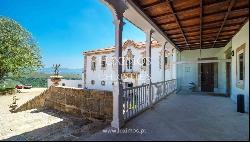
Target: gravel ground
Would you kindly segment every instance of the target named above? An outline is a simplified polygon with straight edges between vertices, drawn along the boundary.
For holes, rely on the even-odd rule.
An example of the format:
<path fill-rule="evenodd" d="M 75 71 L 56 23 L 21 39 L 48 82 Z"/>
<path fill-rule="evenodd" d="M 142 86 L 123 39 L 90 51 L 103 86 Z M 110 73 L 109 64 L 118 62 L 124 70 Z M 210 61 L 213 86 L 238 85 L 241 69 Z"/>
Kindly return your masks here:
<path fill-rule="evenodd" d="M 84 137 L 88 137 L 97 131 L 102 129 L 108 125 L 103 122 L 99 121 L 95 121 L 95 122 L 81 118 L 73 116 L 57 111 L 45 108 L 38 109 L 34 109 L 26 111 L 15 113 L 9 113 L 9 106 L 12 102 L 12 96 L 0 96 L 0 140 L 26 141 L 33 140 L 78 140 L 79 137 L 83 138 Z M 45 90 L 45 88 L 39 89 L 34 88 L 29 90 L 23 90 L 21 94 L 17 94 L 17 104 L 20 105 L 38 95 Z"/>
<path fill-rule="evenodd" d="M 33 88 L 31 89 L 20 89 L 21 91 L 21 93 L 16 93 L 16 95 L 12 95 L 0 96 L 0 110 L 1 114 L 0 115 L 4 114 L 2 113 L 7 114 L 5 113 L 9 114 L 10 113 L 9 109 L 10 111 L 9 105 L 12 104 L 13 100 L 13 96 L 16 96 L 17 100 L 17 105 L 19 106 L 23 104 L 29 100 L 30 100 L 35 97 L 39 95 L 48 88 Z"/>

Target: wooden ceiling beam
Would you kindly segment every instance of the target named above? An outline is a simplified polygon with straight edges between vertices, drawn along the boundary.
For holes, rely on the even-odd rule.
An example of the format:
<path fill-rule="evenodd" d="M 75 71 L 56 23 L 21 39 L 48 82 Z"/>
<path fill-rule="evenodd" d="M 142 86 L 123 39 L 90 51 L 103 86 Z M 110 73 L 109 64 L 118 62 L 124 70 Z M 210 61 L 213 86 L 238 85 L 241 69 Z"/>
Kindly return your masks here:
<path fill-rule="evenodd" d="M 159 15 L 152 16 L 152 19 L 156 19 L 164 16 L 167 16 L 173 13 L 169 12 L 166 12 L 166 13 L 159 14 Z"/>
<path fill-rule="evenodd" d="M 200 44 L 200 40 L 198 39 L 194 40 L 190 40 L 189 42 L 190 46 L 192 44 Z M 211 43 L 209 42 L 214 43 L 214 40 L 212 39 L 205 40 L 203 39 L 202 43 Z M 225 39 L 221 39 L 216 42 L 224 42 L 228 41 L 229 38 L 223 38 Z M 186 43 L 181 42 L 177 42 L 177 44 L 181 44 L 183 45 Z"/>
<path fill-rule="evenodd" d="M 168 38 L 168 34 L 165 32 L 163 32 L 164 30 L 156 24 L 156 22 L 149 16 L 151 15 L 146 14 L 142 7 L 138 2 L 137 0 L 132 2 L 134 3 L 134 6 L 135 4 L 138 8 L 140 12 L 138 13 L 143 13 L 143 16 L 145 16 L 146 20 L 150 20 L 149 23 L 152 24 L 153 28 L 155 25 L 157 28 L 156 27 L 156 31 L 158 27 L 159 31 L 161 35 L 162 34 L 164 35 L 162 36 L 168 40 L 170 41 L 167 41 L 175 45 L 174 41 L 172 39 Z M 174 47 L 178 50 L 180 49 L 178 47 Z"/>
<path fill-rule="evenodd" d="M 153 19 L 155 19 L 165 16 L 167 16 L 173 13 L 171 12 L 165 12 L 167 13 L 163 13 L 158 15 L 152 16 Z M 187 11 L 192 10 L 195 8 L 193 7 L 189 7 L 178 11 L 175 11 L 178 15 L 179 13 Z M 197 8 L 199 8 L 198 6 Z"/>
<path fill-rule="evenodd" d="M 188 47 L 189 47 L 189 45 L 185 35 L 183 31 L 178 18 L 175 11 L 173 6 L 172 1 L 168 0 L 167 1 L 167 3 L 171 11 L 175 18 L 176 22 L 180 29 L 184 39 Z"/>
<path fill-rule="evenodd" d="M 227 32 L 234 31 L 238 30 L 238 29 L 240 26 L 241 25 L 229 26 L 224 25 L 224 26 L 221 32 Z M 202 30 L 202 33 L 203 35 L 207 34 L 216 33 L 217 34 L 219 30 L 219 28 L 209 28 L 211 29 Z M 191 33 L 193 32 L 188 32 Z"/>
<path fill-rule="evenodd" d="M 195 45 L 199 46 L 197 45 L 206 45 L 211 44 L 211 45 L 215 42 L 212 40 L 209 41 L 211 42 L 206 41 L 208 42 L 203 42 L 200 44 L 199 42 L 195 42 L 193 43 L 189 42 L 190 46 L 190 47 Z M 221 40 L 216 42 L 218 44 L 223 44 L 228 42 L 228 40 Z M 187 46 L 185 44 L 181 44 L 175 43 L 179 46 L 182 47 L 183 46 Z"/>
<path fill-rule="evenodd" d="M 134 0 L 140 7 L 151 19 L 170 39 L 176 46 L 178 49 L 178 46 L 185 47 L 184 50 L 191 49 L 197 49 L 212 48 L 222 47 L 229 42 L 233 35 L 235 35 L 245 23 L 248 19 L 249 13 L 249 9 L 246 4 L 246 1 L 240 4 L 235 0 L 227 0 L 219 1 L 207 2 L 207 0 L 199 0 L 192 6 L 193 2 L 191 2 L 187 5 L 174 3 L 176 1 L 170 0 L 155 0 L 152 2 L 145 4 L 136 2 L 138 0 Z"/>
<path fill-rule="evenodd" d="M 216 40 L 217 41 L 220 34 L 223 28 L 224 24 L 225 24 L 229 14 L 230 14 L 232 8 L 235 3 L 235 0 L 231 0 L 230 3 L 229 8 L 228 6 L 228 10 L 224 18 L 224 20 L 222 24 L 221 25 L 219 32 L 217 34 L 216 38 L 212 47 L 213 49 L 215 45 Z"/>
<path fill-rule="evenodd" d="M 189 50 L 195 50 L 199 49 L 199 45 L 198 47 L 193 47 Z M 179 49 L 181 50 L 180 51 L 188 50 L 186 48 L 188 47 L 183 47 Z M 218 45 L 220 46 L 216 46 L 213 48 L 221 48 L 226 46 Z M 202 47 L 202 49 L 208 49 L 212 47 L 210 46 L 205 46 L 207 47 Z"/>
<path fill-rule="evenodd" d="M 160 4 L 162 4 L 166 2 L 165 0 L 159 0 L 157 1 L 147 5 L 145 5 L 142 7 L 144 10 L 149 9 L 156 6 Z"/>
<path fill-rule="evenodd" d="M 242 25 L 242 23 L 248 19 L 247 17 L 239 17 L 241 18 L 232 19 L 228 19 L 225 24 L 224 26 L 227 27 L 229 26 Z M 221 24 L 224 21 L 218 22 L 219 21 L 215 22 L 205 23 L 203 21 L 203 30 L 218 28 L 220 28 Z M 199 31 L 199 29 L 200 25 L 194 25 L 192 26 L 182 26 L 183 31 L 184 30 L 194 28 L 198 28 L 196 29 L 191 31 Z M 170 29 L 167 29 L 169 30 L 163 29 L 165 33 L 166 32 L 178 30 L 180 29 L 178 28 L 174 28 Z"/>
<path fill-rule="evenodd" d="M 223 1 L 215 3 L 209 5 L 205 5 L 204 8 L 204 9 L 209 8 L 211 8 L 217 5 L 224 5 L 228 2 L 226 1 Z M 177 15 L 178 14 L 182 12 L 188 12 L 189 10 L 198 9 L 201 7 L 199 6 L 195 7 L 188 7 L 184 9 L 176 11 Z M 158 15 L 152 16 L 152 19 L 156 19 L 161 17 L 170 15 L 172 13 L 170 12 L 165 12 L 167 13 L 163 13 Z M 162 3 L 160 2 L 154 2 L 157 4 L 158 3 Z M 152 4 L 147 5 L 149 6 Z M 218 11 L 217 13 L 219 13 Z"/>
<path fill-rule="evenodd" d="M 229 30 L 221 32 L 221 35 L 223 32 L 223 36 L 230 36 L 234 34 L 237 30 Z M 215 37 L 215 35 L 219 32 L 212 32 L 208 34 L 201 34 L 202 37 Z M 189 35 L 189 33 L 187 33 L 186 36 L 187 40 L 189 38 L 196 38 L 200 39 L 200 34 L 194 35 Z M 174 40 L 176 40 L 184 36 L 181 35 L 183 34 L 178 34 L 176 35 L 169 35 L 169 37 L 170 37 Z"/>
<path fill-rule="evenodd" d="M 202 0 L 200 0 L 200 50 L 202 47 L 202 25 L 203 11 L 203 5 Z"/>
<path fill-rule="evenodd" d="M 202 48 L 201 49 L 205 48 L 203 47 L 209 47 L 210 49 L 212 44 L 213 46 L 213 43 L 206 43 L 208 44 L 203 44 Z M 190 49 L 191 48 L 197 47 L 195 48 L 200 49 L 200 45 L 198 43 L 197 45 L 193 44 L 194 45 L 190 45 Z M 215 44 L 218 46 L 224 47 L 227 43 L 228 42 L 224 42 L 224 43 Z M 180 46 L 183 47 L 187 47 L 185 46 Z"/>
<path fill-rule="evenodd" d="M 205 18 L 209 16 L 224 15 L 225 11 L 221 11 L 219 12 L 206 15 L 203 15 L 204 17 Z M 248 10 L 248 8 L 243 8 L 245 9 L 237 9 L 230 12 L 240 13 L 243 12 L 246 13 Z M 183 22 L 190 21 L 190 20 L 200 18 L 200 16 L 196 16 L 196 17 L 187 18 L 183 19 L 179 19 Z M 170 21 L 166 22 L 158 23 L 158 25 L 162 26 L 175 23 L 175 21 Z M 221 22 L 224 20 L 216 20 L 218 21 L 206 22 L 208 23 L 212 23 L 221 21 Z M 233 17 L 235 18 L 239 18 L 243 16 L 241 15 L 238 17 Z"/>

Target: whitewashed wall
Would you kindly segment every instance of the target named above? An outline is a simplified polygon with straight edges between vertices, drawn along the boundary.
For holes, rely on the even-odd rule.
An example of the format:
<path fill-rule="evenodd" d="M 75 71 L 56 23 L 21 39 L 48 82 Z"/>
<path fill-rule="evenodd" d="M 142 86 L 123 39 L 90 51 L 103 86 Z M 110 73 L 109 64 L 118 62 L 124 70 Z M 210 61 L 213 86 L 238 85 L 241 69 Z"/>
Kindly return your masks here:
<path fill-rule="evenodd" d="M 114 77 L 112 65 L 112 61 L 108 60 L 108 64 L 107 65 L 106 70 L 101 70 L 101 57 L 105 55 L 110 60 L 113 55 L 114 57 L 114 52 L 107 54 L 87 55 L 86 78 L 86 87 L 89 89 L 108 90 L 112 90 L 112 77 Z M 140 49 L 132 47 L 133 46 L 129 46 L 124 50 L 123 51 L 123 58 L 127 53 L 128 49 L 131 49 L 134 56 L 134 59 L 133 72 L 138 72 L 140 75 L 140 79 L 139 77 L 136 83 L 135 80 L 131 79 L 124 80 L 124 82 L 133 82 L 134 86 L 140 85 L 144 83 L 146 83 L 146 71 L 141 69 L 141 64 L 137 63 L 142 56 L 142 54 L 141 53 L 145 51 L 145 48 Z M 151 66 L 152 70 L 152 82 L 156 82 L 163 81 L 163 74 L 162 67 L 160 70 L 159 63 L 160 65 L 159 61 L 160 51 L 162 50 L 162 47 L 157 48 L 152 48 L 152 56 L 151 60 L 152 62 Z M 176 77 L 176 67 L 174 64 L 174 66 L 166 70 L 166 80 L 175 79 Z M 91 70 L 91 60 L 94 55 L 96 58 L 96 70 L 94 71 Z M 176 58 L 175 51 L 172 57 L 172 55 L 169 56 L 171 61 L 171 62 Z M 173 46 L 169 44 L 167 44 L 167 48 L 169 49 L 173 48 Z M 126 72 L 126 64 L 124 64 L 123 68 L 123 72 Z M 101 81 L 105 80 L 105 86 L 101 85 Z M 91 80 L 92 80 L 96 81 L 94 85 L 91 84 Z"/>
<path fill-rule="evenodd" d="M 249 111 L 249 20 L 242 28 L 232 39 L 232 50 L 234 51 L 235 55 L 235 56 L 232 57 L 232 64 L 231 69 L 232 77 L 232 81 L 231 86 L 232 84 L 231 91 L 231 97 L 234 102 L 236 102 L 237 96 L 237 94 L 244 94 L 245 96 L 245 110 L 248 111 Z M 241 89 L 236 86 L 236 50 L 239 47 L 246 42 L 245 53 L 245 76 L 244 85 L 244 89 Z"/>
<path fill-rule="evenodd" d="M 228 48 L 230 47 L 230 42 L 227 47 L 221 48 L 217 48 L 203 49 L 201 52 L 201 57 L 200 55 L 200 51 L 199 49 L 195 50 L 185 50 L 178 54 L 178 60 L 181 61 L 198 61 L 198 58 L 205 58 L 216 57 L 219 59 L 225 59 L 225 56 L 224 51 Z M 196 63 L 192 63 L 194 64 L 182 64 L 178 65 L 178 77 L 180 81 L 181 82 L 179 82 L 182 89 L 188 90 L 189 86 L 189 84 L 191 81 L 198 85 L 198 64 Z M 218 87 L 216 88 L 214 88 L 214 92 L 221 93 L 226 93 L 226 63 L 224 62 L 219 62 L 218 65 Z"/>
<path fill-rule="evenodd" d="M 245 72 L 244 89 L 241 89 L 236 86 L 236 56 L 237 55 L 232 56 L 231 71 L 231 97 L 234 102 L 236 102 L 237 96 L 237 94 L 244 94 L 245 96 L 245 109 L 248 113 L 249 109 L 249 20 L 242 28 L 232 39 L 224 48 L 202 49 L 201 56 L 201 58 L 218 57 L 218 59 L 225 59 L 225 55 L 224 53 L 227 49 L 231 47 L 235 54 L 236 54 L 236 49 L 242 45 L 242 44 L 246 43 L 245 52 Z M 198 64 L 179 64 L 181 65 L 177 65 L 177 83 L 179 88 L 186 90 L 188 90 L 189 82 L 193 81 L 194 82 L 198 85 Z M 221 93 L 226 93 L 226 64 L 224 63 L 219 63 L 218 66 L 218 88 L 214 88 L 214 92 Z M 197 61 L 200 56 L 200 51 L 199 49 L 197 50 L 186 50 L 181 52 L 177 52 L 177 60 L 180 61 Z M 190 71 L 188 72 L 185 71 L 185 68 L 190 68 Z"/>
<path fill-rule="evenodd" d="M 63 86 L 63 82 L 64 83 L 66 87 L 70 87 L 79 88 L 79 86 L 77 86 L 81 84 L 83 86 L 80 88 L 84 88 L 83 80 L 70 80 L 62 79 L 59 83 L 60 86 Z M 53 84 L 50 79 L 47 80 L 48 86 L 49 87 Z"/>
<path fill-rule="evenodd" d="M 107 63 L 107 65 L 106 70 L 101 70 L 101 57 L 105 55 L 108 59 L 112 59 L 111 58 L 114 54 L 115 53 L 112 53 L 108 54 L 103 54 L 93 55 L 87 56 L 87 65 L 85 66 L 86 68 L 86 82 L 85 87 L 89 89 L 106 90 L 112 90 L 112 78 L 113 74 L 112 67 L 112 61 L 109 60 Z M 96 70 L 94 71 L 91 70 L 91 60 L 94 55 L 96 58 Z M 105 80 L 105 86 L 103 86 L 101 85 L 101 81 L 102 81 Z M 91 84 L 91 80 L 94 80 L 95 82 L 95 84 L 93 85 Z"/>

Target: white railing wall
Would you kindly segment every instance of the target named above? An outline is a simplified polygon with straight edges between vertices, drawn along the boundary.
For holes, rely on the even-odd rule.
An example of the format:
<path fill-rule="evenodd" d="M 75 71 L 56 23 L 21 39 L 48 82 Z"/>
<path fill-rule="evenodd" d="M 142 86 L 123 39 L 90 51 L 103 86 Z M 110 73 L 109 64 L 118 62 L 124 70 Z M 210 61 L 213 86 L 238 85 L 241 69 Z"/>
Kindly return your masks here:
<path fill-rule="evenodd" d="M 151 99 L 152 104 L 150 104 L 149 91 L 149 84 L 139 86 L 128 88 L 124 88 L 123 91 L 123 112 L 124 120 L 126 121 L 132 118 L 159 101 L 163 98 L 174 92 L 177 88 L 176 80 L 167 80 L 169 81 L 165 81 L 153 83 L 151 85 L 151 94 L 152 98 Z"/>

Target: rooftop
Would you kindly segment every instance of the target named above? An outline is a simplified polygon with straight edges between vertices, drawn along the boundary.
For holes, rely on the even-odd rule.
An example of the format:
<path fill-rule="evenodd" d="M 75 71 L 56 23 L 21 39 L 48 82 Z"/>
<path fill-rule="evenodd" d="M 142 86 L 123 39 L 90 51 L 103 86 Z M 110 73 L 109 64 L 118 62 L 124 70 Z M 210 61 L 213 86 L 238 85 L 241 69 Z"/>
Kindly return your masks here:
<path fill-rule="evenodd" d="M 115 47 L 111 46 L 113 47 L 99 49 L 87 51 L 83 52 L 83 55 L 88 55 L 102 53 L 108 53 L 113 52 L 115 51 Z M 126 40 L 128 41 L 124 42 L 123 47 L 124 51 L 128 46 L 133 46 L 133 47 L 141 49 L 141 48 L 145 48 L 146 46 L 146 42 L 136 42 L 132 40 Z M 151 46 L 152 44 L 152 48 L 156 48 L 160 47 L 160 44 L 155 40 L 153 40 Z"/>

